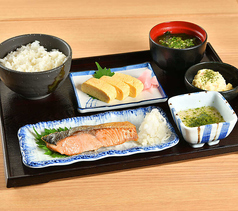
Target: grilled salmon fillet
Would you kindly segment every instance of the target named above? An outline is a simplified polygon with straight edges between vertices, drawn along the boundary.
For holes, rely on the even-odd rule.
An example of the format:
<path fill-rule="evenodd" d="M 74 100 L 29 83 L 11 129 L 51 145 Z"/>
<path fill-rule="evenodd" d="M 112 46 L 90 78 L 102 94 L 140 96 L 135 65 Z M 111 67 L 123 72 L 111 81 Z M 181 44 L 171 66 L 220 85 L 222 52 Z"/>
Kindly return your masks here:
<path fill-rule="evenodd" d="M 136 130 L 136 126 L 126 120 L 125 122 L 114 122 L 91 126 L 81 126 L 70 129 L 65 131 L 52 133 L 43 137 L 42 138 L 48 148 L 61 154 L 69 155 L 74 155 L 79 154 L 83 152 L 89 151 L 96 150 L 102 147 L 106 147 L 118 145 L 123 143 L 127 141 L 133 141 L 131 140 L 137 141 L 138 135 Z"/>

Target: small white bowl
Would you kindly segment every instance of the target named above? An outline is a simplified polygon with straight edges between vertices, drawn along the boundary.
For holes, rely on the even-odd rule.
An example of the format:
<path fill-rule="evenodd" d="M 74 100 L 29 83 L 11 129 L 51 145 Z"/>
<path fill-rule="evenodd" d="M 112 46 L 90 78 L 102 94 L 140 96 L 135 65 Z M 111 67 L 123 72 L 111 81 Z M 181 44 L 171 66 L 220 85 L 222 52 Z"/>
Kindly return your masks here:
<path fill-rule="evenodd" d="M 203 92 L 198 92 L 180 95 L 178 96 L 172 97 L 168 100 L 168 104 L 170 108 L 171 113 L 176 124 L 183 137 L 192 147 L 196 148 L 201 147 L 206 143 L 213 145 L 218 144 L 220 140 L 226 138 L 230 134 L 234 127 L 237 121 L 237 116 L 233 109 L 224 97 L 220 93 L 213 91 L 205 91 Z M 225 122 L 218 123 L 200 126 L 198 127 L 188 127 L 184 125 L 178 114 L 179 111 L 201 107 L 203 106 L 212 106 L 216 108 L 224 118 Z"/>

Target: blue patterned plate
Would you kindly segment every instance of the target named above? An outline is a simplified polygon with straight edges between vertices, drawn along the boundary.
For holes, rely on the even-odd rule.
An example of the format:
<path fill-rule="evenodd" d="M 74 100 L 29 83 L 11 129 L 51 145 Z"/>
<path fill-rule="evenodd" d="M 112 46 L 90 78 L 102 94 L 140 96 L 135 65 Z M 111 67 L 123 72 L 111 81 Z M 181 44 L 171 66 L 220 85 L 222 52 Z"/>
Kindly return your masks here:
<path fill-rule="evenodd" d="M 78 117 L 71 118 L 55 121 L 41 122 L 34 124 L 29 124 L 22 127 L 18 130 L 18 135 L 23 162 L 26 166 L 34 168 L 41 168 L 49 166 L 66 165 L 82 161 L 92 161 L 108 157 L 115 156 L 125 156 L 137 153 L 143 153 L 153 151 L 160 151 L 174 146 L 180 141 L 172 126 L 168 120 L 165 113 L 161 108 L 149 106 L 149 107 L 120 111 L 115 111 L 107 112 L 95 115 Z M 138 130 L 146 114 L 152 110 L 153 108 L 157 108 L 163 117 L 166 119 L 168 128 L 172 131 L 171 136 L 161 144 L 156 145 L 152 146 L 143 146 L 135 141 L 131 141 L 117 146 L 102 148 L 96 151 L 82 153 L 78 155 L 65 157 L 66 158 L 52 158 L 51 156 L 44 154 L 44 151 L 37 146 L 33 128 L 39 133 L 43 132 L 45 128 L 51 129 L 49 128 L 69 127 L 67 128 L 83 125 L 94 125 L 109 122 L 124 121 L 128 121 L 135 125 Z"/>
<path fill-rule="evenodd" d="M 134 106 L 149 105 L 154 103 L 165 102 L 168 98 L 162 87 L 159 82 L 158 87 L 147 90 L 142 91 L 139 96 L 135 98 L 129 97 L 122 101 L 116 100 L 109 104 L 93 98 L 81 91 L 81 84 L 93 76 L 91 76 L 95 73 L 95 69 L 90 71 L 78 72 L 72 72 L 69 76 L 71 80 L 77 100 L 79 112 L 83 113 L 109 110 L 129 107 Z M 119 72 L 127 74 L 137 78 L 146 70 L 148 69 L 152 71 L 152 76 L 155 76 L 155 74 L 150 64 L 151 63 L 141 63 L 143 64 L 132 65 L 119 68 L 111 68 L 111 72 Z"/>

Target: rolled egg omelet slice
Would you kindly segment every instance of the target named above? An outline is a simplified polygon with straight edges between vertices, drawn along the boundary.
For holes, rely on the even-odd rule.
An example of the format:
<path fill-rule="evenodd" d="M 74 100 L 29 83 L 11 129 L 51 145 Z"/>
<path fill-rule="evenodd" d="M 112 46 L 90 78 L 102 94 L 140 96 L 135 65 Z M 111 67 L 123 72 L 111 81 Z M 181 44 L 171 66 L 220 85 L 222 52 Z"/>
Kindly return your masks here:
<path fill-rule="evenodd" d="M 115 87 L 115 88 L 117 92 L 117 94 L 116 99 L 120 100 L 124 100 L 125 98 L 129 96 L 130 90 L 130 89 L 129 85 L 128 85 L 121 80 L 115 77 L 115 78 L 108 76 L 103 76 L 99 79 L 102 80 L 110 84 Z"/>
<path fill-rule="evenodd" d="M 104 81 L 93 77 L 89 79 L 82 84 L 81 89 L 84 93 L 88 94 L 104 102 L 109 103 L 115 99 L 117 95 L 117 91 L 116 91 L 115 87 Z"/>
<path fill-rule="evenodd" d="M 130 91 L 129 96 L 134 98 L 138 96 L 143 90 L 144 88 L 144 84 L 138 79 L 132 76 L 121 73 L 116 73 L 111 77 L 113 78 L 121 80 L 127 84 L 129 85 L 130 89 Z"/>

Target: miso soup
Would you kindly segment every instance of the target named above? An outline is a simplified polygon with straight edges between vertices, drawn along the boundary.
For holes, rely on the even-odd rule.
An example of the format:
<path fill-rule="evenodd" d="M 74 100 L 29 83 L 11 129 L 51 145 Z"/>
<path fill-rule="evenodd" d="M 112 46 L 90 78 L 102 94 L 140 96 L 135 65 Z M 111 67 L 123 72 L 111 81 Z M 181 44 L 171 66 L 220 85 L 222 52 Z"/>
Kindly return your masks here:
<path fill-rule="evenodd" d="M 173 34 L 168 31 L 163 34 L 163 35 L 156 37 L 154 41 L 159 44 L 170 48 L 179 49 L 183 49 L 195 46 L 201 44 L 202 42 L 198 37 L 184 33 Z"/>

